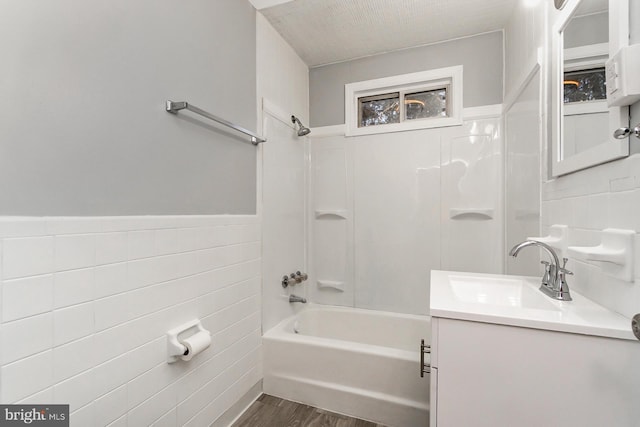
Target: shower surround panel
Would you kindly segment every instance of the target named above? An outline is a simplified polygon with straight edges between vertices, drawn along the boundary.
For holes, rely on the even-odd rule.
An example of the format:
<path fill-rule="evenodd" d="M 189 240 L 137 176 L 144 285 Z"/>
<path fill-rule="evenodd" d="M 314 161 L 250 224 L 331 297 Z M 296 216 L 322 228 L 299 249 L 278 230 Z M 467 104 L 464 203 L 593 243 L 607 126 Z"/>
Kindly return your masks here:
<path fill-rule="evenodd" d="M 474 109 L 480 119 L 466 118 L 462 126 L 346 138 L 342 135 L 311 136 L 310 241 L 309 265 L 310 273 L 309 292 L 313 302 L 412 314 L 428 314 L 429 300 L 429 273 L 432 268 L 497 273 L 502 272 L 502 205 L 503 148 L 501 120 L 494 107 Z"/>

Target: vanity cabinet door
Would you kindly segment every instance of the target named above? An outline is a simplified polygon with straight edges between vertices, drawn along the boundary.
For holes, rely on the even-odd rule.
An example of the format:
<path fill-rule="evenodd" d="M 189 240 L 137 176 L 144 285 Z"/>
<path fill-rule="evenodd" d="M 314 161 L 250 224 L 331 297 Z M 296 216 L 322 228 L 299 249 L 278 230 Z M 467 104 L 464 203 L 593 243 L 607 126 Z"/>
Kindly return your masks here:
<path fill-rule="evenodd" d="M 431 343 L 430 364 L 431 368 L 430 379 L 430 395 L 429 408 L 430 414 L 429 418 L 430 422 L 429 426 L 433 427 L 437 426 L 437 412 L 438 390 L 438 342 L 439 318 L 432 317 L 431 322 Z"/>
<path fill-rule="evenodd" d="M 467 321 L 438 318 L 436 338 L 432 347 L 436 354 L 436 366 L 431 385 L 437 389 L 432 392 L 432 427 L 459 427 L 463 426 L 486 427 L 507 426 L 530 427 L 568 427 L 633 426 L 640 420 L 640 363 L 640 343 L 634 341 Z"/>

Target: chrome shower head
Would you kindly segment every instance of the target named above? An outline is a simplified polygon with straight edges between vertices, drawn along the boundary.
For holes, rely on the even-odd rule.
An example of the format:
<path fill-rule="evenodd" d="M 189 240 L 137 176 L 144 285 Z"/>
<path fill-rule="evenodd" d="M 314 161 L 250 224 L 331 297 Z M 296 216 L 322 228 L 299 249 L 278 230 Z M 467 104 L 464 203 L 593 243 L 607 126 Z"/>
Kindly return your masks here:
<path fill-rule="evenodd" d="M 308 135 L 311 131 L 310 129 L 303 126 L 298 132 L 297 135 L 299 136 L 303 136 Z"/>
<path fill-rule="evenodd" d="M 298 118 L 292 115 L 291 118 L 292 123 L 296 124 L 297 123 L 299 127 L 299 129 L 297 133 L 297 135 L 301 137 L 302 136 L 308 135 L 311 131 L 311 130 L 303 125 Z"/>

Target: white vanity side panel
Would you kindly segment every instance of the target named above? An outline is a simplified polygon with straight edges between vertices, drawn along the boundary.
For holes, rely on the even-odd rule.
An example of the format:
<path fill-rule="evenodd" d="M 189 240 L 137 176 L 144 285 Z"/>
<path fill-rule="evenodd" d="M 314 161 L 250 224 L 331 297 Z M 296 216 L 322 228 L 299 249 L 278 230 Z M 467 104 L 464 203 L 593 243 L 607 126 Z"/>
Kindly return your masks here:
<path fill-rule="evenodd" d="M 438 391 L 438 368 L 432 368 L 430 376 L 431 380 L 430 385 L 430 399 L 429 422 L 430 422 L 429 427 L 435 427 L 437 424 L 437 415 Z"/>
<path fill-rule="evenodd" d="M 477 427 L 512 426 L 526 427 L 553 426 L 572 427 L 605 426 L 633 426 L 640 420 L 640 362 L 640 342 L 612 339 L 446 319 L 438 319 L 437 359 L 438 363 L 437 427 L 473 426 Z"/>
<path fill-rule="evenodd" d="M 431 367 L 430 382 L 430 413 L 429 417 L 430 421 L 429 427 L 434 427 L 437 425 L 438 403 L 438 349 L 439 327 L 440 318 L 432 317 L 431 320 L 431 346 L 430 363 Z"/>
<path fill-rule="evenodd" d="M 431 320 L 431 356 L 430 354 L 431 365 L 434 369 L 438 367 L 438 347 L 439 327 L 439 323 L 440 319 L 436 317 L 432 317 Z"/>

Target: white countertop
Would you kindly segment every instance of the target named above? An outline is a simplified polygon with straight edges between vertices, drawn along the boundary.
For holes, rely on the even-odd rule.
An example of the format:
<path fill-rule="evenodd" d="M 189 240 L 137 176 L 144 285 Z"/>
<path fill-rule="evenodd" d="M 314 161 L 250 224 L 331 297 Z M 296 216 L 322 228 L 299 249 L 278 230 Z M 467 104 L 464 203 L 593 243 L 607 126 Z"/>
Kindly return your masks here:
<path fill-rule="evenodd" d="M 631 320 L 600 305 L 572 290 L 571 295 L 574 300 L 565 302 L 552 299 L 538 290 L 541 278 L 535 277 L 515 276 L 432 270 L 431 276 L 430 314 L 434 317 L 438 317 L 573 333 L 622 339 L 635 340 L 631 327 Z"/>

